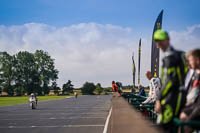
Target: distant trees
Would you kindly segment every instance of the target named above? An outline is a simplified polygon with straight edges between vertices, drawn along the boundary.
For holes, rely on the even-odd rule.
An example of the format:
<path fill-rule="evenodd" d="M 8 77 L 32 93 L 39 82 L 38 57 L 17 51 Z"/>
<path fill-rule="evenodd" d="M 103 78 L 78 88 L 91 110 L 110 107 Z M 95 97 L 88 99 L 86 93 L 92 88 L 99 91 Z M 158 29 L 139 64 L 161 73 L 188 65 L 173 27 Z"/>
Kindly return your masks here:
<path fill-rule="evenodd" d="M 35 53 L 31 53 L 26 51 L 21 51 L 17 53 L 14 55 L 10 55 L 6 52 L 0 52 L 0 95 L 3 91 L 7 92 L 9 96 L 13 96 L 14 94 L 18 96 L 24 95 L 25 94 L 29 94 L 33 92 L 39 94 L 37 95 L 42 95 L 49 94 L 49 91 L 53 89 L 54 93 L 58 95 L 61 88 L 58 87 L 56 81 L 58 78 L 58 71 L 55 67 L 54 60 L 48 54 L 48 53 L 42 50 L 36 50 Z M 95 94 L 100 94 L 103 92 L 107 92 L 110 90 L 106 88 L 102 88 L 100 83 L 94 84 L 95 83 L 86 82 L 81 89 L 82 93 L 85 94 L 93 95 L 95 90 Z M 74 86 L 71 80 L 68 80 L 67 82 L 63 84 L 62 89 L 62 94 L 71 93 L 73 92 Z"/>
<path fill-rule="evenodd" d="M 0 55 L 0 68 L 1 66 L 0 71 L 1 75 L 0 76 L 2 77 L 0 77 L 2 89 L 3 87 L 5 92 L 6 91 L 9 94 L 7 95 L 11 95 L 11 97 L 14 93 L 14 88 L 13 84 L 14 76 L 14 66 L 13 68 L 15 60 L 13 59 L 15 59 L 14 56 L 10 56 L 7 52 L 1 52 Z"/>
<path fill-rule="evenodd" d="M 72 93 L 74 88 L 72 87 L 75 86 L 71 84 L 71 80 L 68 80 L 68 82 L 64 84 L 63 85 L 62 90 L 62 94 L 65 94 L 65 92 L 70 93 Z"/>
<path fill-rule="evenodd" d="M 94 83 L 86 82 L 81 89 L 82 94 L 84 94 L 93 95 L 94 93 L 92 92 L 96 89 L 96 85 L 95 87 Z"/>
<path fill-rule="evenodd" d="M 30 93 L 34 92 L 38 93 L 38 95 L 48 94 L 50 90 L 50 83 L 55 82 L 58 77 L 58 71 L 59 70 L 55 69 L 54 61 L 48 54 L 48 53 L 41 50 L 38 50 L 34 53 L 30 53 L 26 51 L 21 51 L 17 53 L 18 54 L 12 56 L 10 55 L 6 52 L 0 52 L 0 87 L 11 96 L 15 93 L 20 96 L 26 93 L 30 94 Z"/>
<path fill-rule="evenodd" d="M 96 90 L 99 96 L 104 90 L 103 88 L 102 88 L 100 83 L 97 83 L 96 88 Z"/>
<path fill-rule="evenodd" d="M 55 83 L 54 81 L 51 86 L 51 90 L 55 91 L 54 92 L 54 94 L 59 95 L 59 90 L 61 90 L 57 85 L 56 81 Z"/>
<path fill-rule="evenodd" d="M 89 82 L 87 82 L 83 84 L 83 87 L 81 87 L 81 91 L 83 95 L 87 94 L 85 95 L 91 95 L 98 94 L 99 95 L 103 93 L 104 94 L 110 94 L 108 93 L 112 91 L 112 87 L 109 87 L 103 88 L 100 83 L 98 83 L 95 85 L 96 84 Z"/>

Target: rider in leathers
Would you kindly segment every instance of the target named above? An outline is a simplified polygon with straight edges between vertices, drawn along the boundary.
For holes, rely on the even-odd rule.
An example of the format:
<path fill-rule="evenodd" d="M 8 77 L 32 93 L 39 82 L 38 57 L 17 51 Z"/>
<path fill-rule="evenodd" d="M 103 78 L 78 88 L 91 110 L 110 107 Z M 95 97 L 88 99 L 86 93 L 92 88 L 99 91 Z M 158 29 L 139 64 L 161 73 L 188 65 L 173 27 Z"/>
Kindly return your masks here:
<path fill-rule="evenodd" d="M 172 46 L 170 46 L 168 33 L 164 31 L 160 30 L 157 30 L 154 34 L 154 40 L 156 41 L 156 45 L 164 52 L 164 56 L 162 60 L 163 63 L 161 73 L 161 77 L 162 85 L 160 94 L 156 102 L 155 109 L 156 112 L 161 114 L 160 117 L 160 124 L 167 132 L 171 132 L 173 121 L 173 117 L 178 117 L 180 113 L 180 109 L 183 107 L 185 100 L 186 90 L 181 86 L 184 86 L 184 81 L 187 71 L 187 66 L 184 52 L 175 50 Z"/>

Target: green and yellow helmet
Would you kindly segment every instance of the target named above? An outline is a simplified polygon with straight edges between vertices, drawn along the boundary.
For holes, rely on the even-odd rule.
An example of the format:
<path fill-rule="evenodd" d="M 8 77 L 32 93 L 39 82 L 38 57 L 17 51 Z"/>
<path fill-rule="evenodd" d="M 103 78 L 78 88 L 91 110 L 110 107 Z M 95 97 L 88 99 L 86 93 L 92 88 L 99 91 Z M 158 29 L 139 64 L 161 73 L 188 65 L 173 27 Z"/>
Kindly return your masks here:
<path fill-rule="evenodd" d="M 169 37 L 167 32 L 159 29 L 160 30 L 156 30 L 154 33 L 153 39 L 156 41 L 157 40 L 164 40 L 168 38 Z"/>

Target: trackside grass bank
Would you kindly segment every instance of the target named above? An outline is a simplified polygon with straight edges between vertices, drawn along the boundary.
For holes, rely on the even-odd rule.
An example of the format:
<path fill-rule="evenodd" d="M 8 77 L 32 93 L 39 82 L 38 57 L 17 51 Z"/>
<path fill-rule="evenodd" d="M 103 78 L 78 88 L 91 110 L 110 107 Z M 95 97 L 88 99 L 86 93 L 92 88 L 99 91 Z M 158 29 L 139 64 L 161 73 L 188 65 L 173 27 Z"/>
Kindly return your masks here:
<path fill-rule="evenodd" d="M 29 97 L 27 96 L 22 96 L 20 97 L 0 97 L 0 106 L 5 106 L 19 104 L 28 103 L 29 99 Z M 67 97 L 70 97 L 68 96 L 38 96 L 38 100 L 39 102 L 42 101 L 50 100 L 63 99 Z"/>

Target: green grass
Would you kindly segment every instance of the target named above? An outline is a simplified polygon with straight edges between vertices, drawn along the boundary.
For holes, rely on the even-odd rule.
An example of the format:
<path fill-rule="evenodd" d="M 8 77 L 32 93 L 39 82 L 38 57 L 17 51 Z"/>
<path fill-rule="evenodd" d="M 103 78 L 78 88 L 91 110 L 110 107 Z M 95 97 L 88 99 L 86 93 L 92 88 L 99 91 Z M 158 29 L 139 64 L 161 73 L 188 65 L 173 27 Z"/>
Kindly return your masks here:
<path fill-rule="evenodd" d="M 28 103 L 29 99 L 29 97 L 27 96 L 22 96 L 20 97 L 0 97 L 0 106 L 5 106 L 19 104 Z M 63 99 L 67 97 L 68 96 L 38 96 L 38 100 L 39 102 L 42 101 L 50 100 Z"/>

